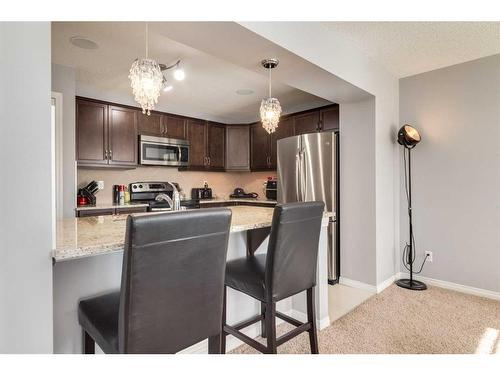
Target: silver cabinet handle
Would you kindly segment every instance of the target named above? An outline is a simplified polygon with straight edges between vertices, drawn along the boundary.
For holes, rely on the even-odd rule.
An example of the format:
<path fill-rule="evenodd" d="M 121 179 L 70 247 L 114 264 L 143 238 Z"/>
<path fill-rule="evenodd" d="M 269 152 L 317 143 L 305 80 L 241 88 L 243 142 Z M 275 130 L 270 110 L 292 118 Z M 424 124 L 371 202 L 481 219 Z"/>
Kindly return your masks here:
<path fill-rule="evenodd" d="M 108 157 L 108 150 L 107 149 L 103 151 L 106 151 L 104 152 L 105 154 L 105 158 L 107 161 Z"/>
<path fill-rule="evenodd" d="M 162 126 L 164 126 L 164 134 L 167 134 L 168 132 L 168 122 Z"/>
<path fill-rule="evenodd" d="M 164 126 L 161 122 L 160 125 L 160 134 L 164 134 Z"/>
<path fill-rule="evenodd" d="M 204 160 L 204 166 L 208 165 L 207 164 L 207 158 L 205 155 Z"/>
<path fill-rule="evenodd" d="M 112 159 L 112 150 L 109 150 L 109 158 Z"/>
<path fill-rule="evenodd" d="M 211 161 L 210 157 L 207 157 L 208 164 L 210 167 Z"/>

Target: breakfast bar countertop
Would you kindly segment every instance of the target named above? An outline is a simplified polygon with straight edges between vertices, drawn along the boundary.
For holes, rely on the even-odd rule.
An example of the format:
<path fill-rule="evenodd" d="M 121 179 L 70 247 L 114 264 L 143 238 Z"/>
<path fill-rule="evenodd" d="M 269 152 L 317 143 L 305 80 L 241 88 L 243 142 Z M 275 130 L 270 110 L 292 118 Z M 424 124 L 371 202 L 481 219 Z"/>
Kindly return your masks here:
<path fill-rule="evenodd" d="M 52 257 L 54 262 L 58 262 L 115 252 L 123 251 L 126 226 L 126 219 L 128 215 L 111 215 L 107 216 L 101 216 L 77 218 L 68 218 L 57 221 L 56 240 L 56 247 L 52 252 Z M 231 233 L 239 232 L 271 226 L 273 212 L 273 208 L 245 206 L 233 206 L 228 208 L 232 210 Z M 135 215 L 152 215 L 160 213 L 141 213 Z M 325 219 L 333 215 L 330 213 L 325 213 Z"/>

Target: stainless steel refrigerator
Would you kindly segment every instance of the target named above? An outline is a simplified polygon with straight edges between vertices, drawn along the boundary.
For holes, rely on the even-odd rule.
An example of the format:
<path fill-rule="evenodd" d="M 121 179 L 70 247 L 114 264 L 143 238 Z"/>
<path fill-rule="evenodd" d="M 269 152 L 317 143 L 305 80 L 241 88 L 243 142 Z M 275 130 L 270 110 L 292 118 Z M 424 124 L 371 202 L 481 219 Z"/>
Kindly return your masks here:
<path fill-rule="evenodd" d="M 339 236 L 339 227 L 340 223 L 339 212 L 339 159 L 338 132 L 325 132 L 300 135 L 279 140 L 277 144 L 277 193 L 278 203 L 283 203 L 307 201 L 324 201 L 326 210 L 334 213 L 328 227 L 328 275 L 329 283 L 333 284 L 338 282 L 340 265 Z"/>

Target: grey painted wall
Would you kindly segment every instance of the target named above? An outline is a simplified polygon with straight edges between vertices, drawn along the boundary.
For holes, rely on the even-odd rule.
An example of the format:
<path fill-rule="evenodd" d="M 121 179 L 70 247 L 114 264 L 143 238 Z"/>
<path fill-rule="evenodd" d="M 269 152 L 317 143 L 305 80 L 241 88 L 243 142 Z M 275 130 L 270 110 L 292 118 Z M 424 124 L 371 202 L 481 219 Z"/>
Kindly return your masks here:
<path fill-rule="evenodd" d="M 366 283 L 372 285 L 376 285 L 376 241 L 375 228 L 372 224 L 375 220 L 375 161 L 373 156 L 375 146 L 373 142 L 375 127 L 375 98 L 353 103 L 345 103 L 340 106 L 340 228 L 341 254 L 341 277 Z"/>
<path fill-rule="evenodd" d="M 74 211 L 76 204 L 76 175 L 75 152 L 75 68 L 54 64 L 52 64 L 52 91 L 62 93 L 63 97 L 63 177 L 63 217 L 74 217 Z"/>
<path fill-rule="evenodd" d="M 51 133 L 50 108 L 51 75 L 50 64 L 50 22 L 12 23 L 0 23 L 0 100 L 2 107 L 0 113 L 0 145 L 1 175 L 0 194 L 4 198 L 13 195 L 21 199 L 0 199 L 0 320 L 0 353 L 51 353 L 53 348 L 52 323 L 52 269 L 50 253 L 52 245 L 51 216 Z M 14 189 L 4 181 L 18 182 Z"/>
<path fill-rule="evenodd" d="M 401 121 L 411 123 L 421 132 L 422 140 L 412 154 L 414 225 L 419 264 L 425 250 L 434 251 L 434 262 L 427 264 L 422 275 L 459 284 L 500 292 L 500 148 L 498 143 L 500 138 L 500 55 L 493 56 L 406 78 L 400 81 L 400 107 Z M 401 242 L 408 238 L 407 229 L 406 198 L 401 194 Z"/>

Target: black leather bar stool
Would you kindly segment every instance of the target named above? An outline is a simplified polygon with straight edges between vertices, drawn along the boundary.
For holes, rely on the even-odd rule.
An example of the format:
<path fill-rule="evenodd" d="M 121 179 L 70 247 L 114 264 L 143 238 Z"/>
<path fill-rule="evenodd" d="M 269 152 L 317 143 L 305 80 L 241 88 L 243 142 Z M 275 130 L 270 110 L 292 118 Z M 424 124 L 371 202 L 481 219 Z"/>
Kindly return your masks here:
<path fill-rule="evenodd" d="M 116 292 L 80 301 L 78 311 L 78 320 L 83 329 L 85 354 L 95 353 L 95 342 L 107 353 L 175 353 L 209 337 L 209 353 L 220 353 L 221 325 L 225 267 L 231 218 L 231 211 L 227 209 L 206 209 L 193 211 L 128 217 L 123 262 L 121 290 Z"/>
<path fill-rule="evenodd" d="M 302 202 L 279 205 L 275 207 L 267 254 L 260 254 L 234 260 L 227 263 L 224 295 L 224 307 L 222 321 L 223 332 L 221 341 L 222 345 L 222 352 L 225 352 L 226 340 L 226 335 L 230 334 L 263 353 L 276 353 L 278 346 L 293 338 L 304 331 L 308 331 L 312 353 L 318 353 L 318 347 L 315 314 L 314 287 L 316 283 L 317 260 L 321 222 L 323 217 L 324 207 L 324 202 Z M 232 326 L 226 325 L 226 300 L 227 286 L 261 301 L 261 314 Z M 276 311 L 275 303 L 305 290 L 307 291 L 307 322 L 303 323 L 293 318 Z M 260 321 L 263 323 L 263 337 L 267 337 L 267 347 L 239 331 L 244 328 Z M 280 337 L 276 339 L 276 317 L 294 325 L 294 329 Z"/>

